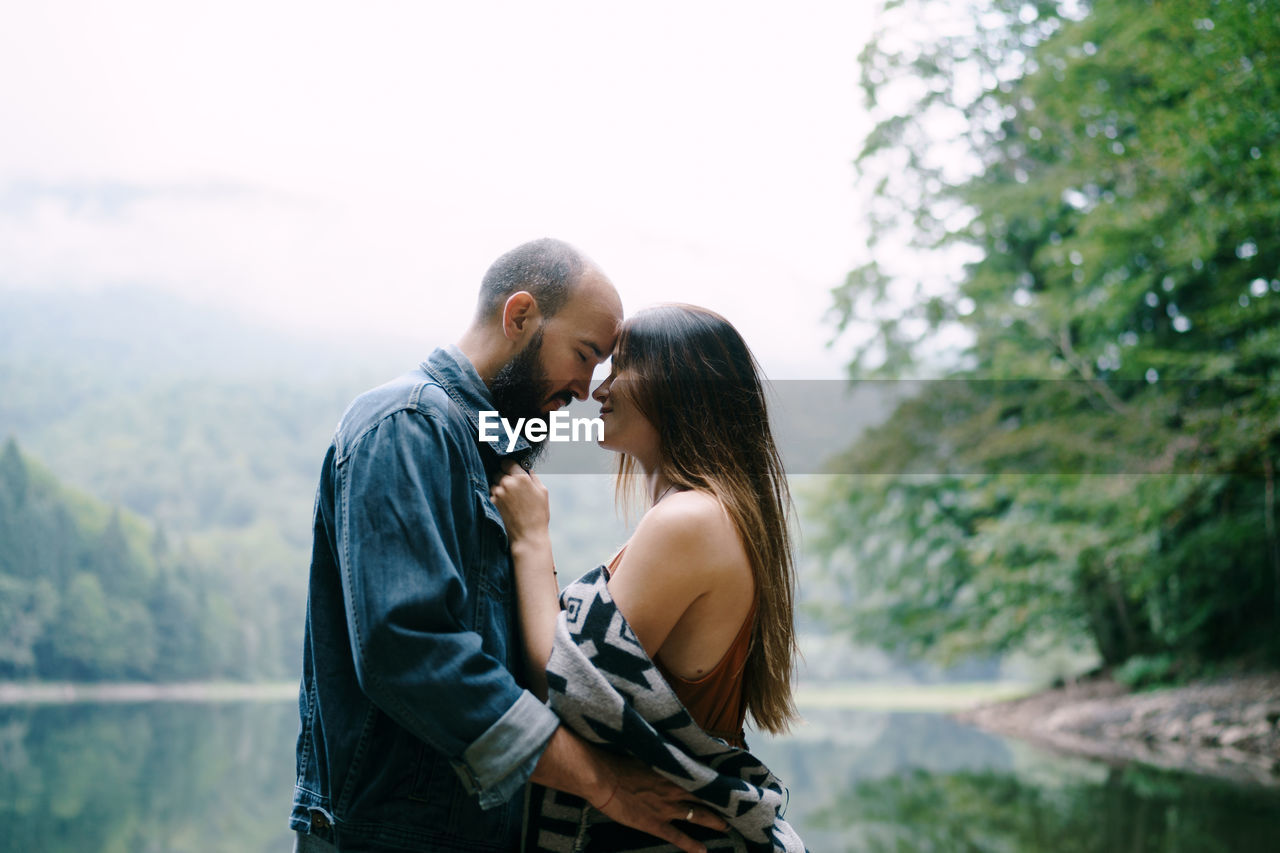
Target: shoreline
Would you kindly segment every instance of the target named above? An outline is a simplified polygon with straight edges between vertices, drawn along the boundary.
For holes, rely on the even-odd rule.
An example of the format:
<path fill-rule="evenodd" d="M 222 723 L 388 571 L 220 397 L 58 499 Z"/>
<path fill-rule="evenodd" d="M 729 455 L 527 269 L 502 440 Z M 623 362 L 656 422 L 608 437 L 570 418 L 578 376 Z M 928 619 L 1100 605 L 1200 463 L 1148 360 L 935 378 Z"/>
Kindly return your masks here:
<path fill-rule="evenodd" d="M 1118 767 L 1134 762 L 1246 784 L 1280 789 L 1280 676 L 1280 672 L 1206 680 L 1182 686 L 1137 692 L 1106 677 L 1035 691 L 1026 684 L 1008 683 L 930 685 L 817 684 L 798 689 L 799 705 L 812 709 L 839 708 L 875 711 L 941 713 L 980 730 L 1015 739 L 1062 754 L 1085 757 Z M 298 686 L 295 682 L 0 682 L 0 707 L 168 702 L 296 702 Z"/>
<path fill-rule="evenodd" d="M 168 701 L 191 702 L 281 701 L 288 699 L 297 700 L 298 688 L 297 682 L 183 682 L 161 683 L 137 682 L 8 682 L 0 682 L 0 706 L 100 703 L 135 703 Z"/>
<path fill-rule="evenodd" d="M 830 709 L 909 713 L 951 713 L 971 710 L 982 705 L 1026 696 L 1036 689 L 1035 685 L 1024 682 L 993 681 L 989 682 L 949 682 L 928 684 L 891 682 L 814 683 L 797 685 L 794 697 L 800 710 L 823 710 Z"/>
<path fill-rule="evenodd" d="M 297 700 L 298 682 L 242 682 L 208 681 L 162 683 L 126 682 L 0 681 L 0 707 L 16 705 L 171 701 L 270 701 Z M 875 711 L 945 713 L 971 709 L 981 704 L 1025 695 L 1035 688 L 1023 682 L 989 682 L 929 684 L 852 682 L 848 683 L 821 683 L 798 686 L 796 693 L 797 704 L 810 709 L 842 709 Z"/>
<path fill-rule="evenodd" d="M 1194 773 L 1246 784 L 1280 787 L 1280 672 L 1205 680 L 1182 686 L 1137 692 L 1107 677 L 1044 690 L 1022 698 L 994 702 L 951 714 L 955 720 L 992 733 L 1012 737 L 1061 753 L 1082 756 L 1118 766 L 1136 762 L 1172 770 Z"/>

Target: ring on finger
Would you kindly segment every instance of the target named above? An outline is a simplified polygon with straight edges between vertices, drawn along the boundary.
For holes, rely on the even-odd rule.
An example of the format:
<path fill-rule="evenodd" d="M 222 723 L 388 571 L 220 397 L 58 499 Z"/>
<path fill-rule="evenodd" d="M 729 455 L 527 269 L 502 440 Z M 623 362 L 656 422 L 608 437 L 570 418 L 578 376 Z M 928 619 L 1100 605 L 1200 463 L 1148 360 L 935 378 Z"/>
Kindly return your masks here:
<path fill-rule="evenodd" d="M 694 808 L 690 807 L 685 819 L 686 822 L 691 822 L 693 818 L 694 814 Z"/>

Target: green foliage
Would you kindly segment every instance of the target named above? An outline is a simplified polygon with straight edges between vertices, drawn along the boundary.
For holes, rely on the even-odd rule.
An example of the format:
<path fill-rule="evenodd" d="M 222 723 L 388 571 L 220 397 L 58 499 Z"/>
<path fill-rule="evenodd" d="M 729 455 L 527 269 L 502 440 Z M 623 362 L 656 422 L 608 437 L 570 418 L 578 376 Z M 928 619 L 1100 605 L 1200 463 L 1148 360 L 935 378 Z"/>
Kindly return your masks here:
<path fill-rule="evenodd" d="M 238 616 L 215 586 L 209 570 L 189 555 L 145 545 L 159 541 L 139 519 L 68 490 L 21 452 L 12 438 L 0 453 L 0 634 L 0 677 L 71 679 L 187 679 L 221 676 L 251 677 L 277 673 L 238 650 L 229 651 L 215 639 L 239 634 Z"/>
<path fill-rule="evenodd" d="M 898 409 L 885 427 L 867 433 L 844 460 L 869 476 L 831 484 L 815 507 L 829 570 L 848 584 L 854 605 L 840 617 L 860 638 L 939 657 L 1088 642 L 1108 664 L 1139 655 L 1208 661 L 1262 653 L 1280 661 L 1280 569 L 1275 474 L 1280 448 L 1280 199 L 1280 11 L 1268 0 L 1066 3 L 989 1 L 961 22 L 938 2 L 903 2 L 862 56 L 864 87 L 881 120 L 858 157 L 874 232 L 873 257 L 834 293 L 837 325 L 863 334 L 850 369 L 854 378 L 944 375 Z M 938 20 L 925 41 L 909 41 L 905 20 Z M 965 342 L 949 360 L 940 356 L 946 340 Z"/>
<path fill-rule="evenodd" d="M 1117 680 L 1134 688 L 1140 688 L 1168 684 L 1175 679 L 1178 667 L 1176 659 L 1170 653 L 1151 656 L 1135 656 L 1128 659 L 1120 666 L 1116 668 L 1113 674 Z"/>
<path fill-rule="evenodd" d="M 49 631 L 51 621 L 57 611 L 57 594 L 53 586 L 45 579 L 31 580 L 0 573 L 0 672 L 30 672 L 36 663 L 34 650 L 37 642 Z"/>
<path fill-rule="evenodd" d="M 98 574 L 82 572 L 75 575 L 63 593 L 55 628 L 47 636 L 50 664 L 75 678 L 124 677 L 146 674 L 154 663 L 156 651 L 149 613 L 135 601 L 107 596 Z"/>

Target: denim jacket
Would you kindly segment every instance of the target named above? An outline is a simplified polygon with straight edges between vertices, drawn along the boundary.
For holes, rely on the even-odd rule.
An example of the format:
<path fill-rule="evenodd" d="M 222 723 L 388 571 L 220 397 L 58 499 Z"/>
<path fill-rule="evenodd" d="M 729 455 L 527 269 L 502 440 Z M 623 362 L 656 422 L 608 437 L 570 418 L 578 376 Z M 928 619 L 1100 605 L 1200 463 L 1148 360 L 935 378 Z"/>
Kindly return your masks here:
<path fill-rule="evenodd" d="M 518 847 L 523 788 L 559 720 L 513 676 L 520 658 L 511 563 L 504 525 L 487 492 L 506 444 L 479 444 L 477 411 L 495 408 L 473 365 L 456 347 L 436 350 L 418 369 L 358 397 L 342 416 L 324 462 L 314 512 L 314 536 L 299 705 L 301 721 L 291 828 L 335 842 L 342 850 L 505 851 Z M 511 453 L 529 449 L 522 440 Z"/>

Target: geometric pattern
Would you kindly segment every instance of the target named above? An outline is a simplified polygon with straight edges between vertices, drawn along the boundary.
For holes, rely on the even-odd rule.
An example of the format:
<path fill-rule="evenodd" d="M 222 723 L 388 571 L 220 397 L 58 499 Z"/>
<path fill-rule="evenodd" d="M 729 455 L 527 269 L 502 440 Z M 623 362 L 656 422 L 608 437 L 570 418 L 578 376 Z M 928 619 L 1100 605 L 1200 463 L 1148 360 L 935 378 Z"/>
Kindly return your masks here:
<path fill-rule="evenodd" d="M 564 724 L 583 738 L 606 749 L 637 758 L 721 815 L 732 827 L 726 834 L 682 822 L 679 827 L 714 851 L 806 853 L 802 841 L 782 816 L 788 794 L 779 781 L 756 757 L 700 730 L 645 652 L 608 593 L 606 569 L 600 565 L 564 589 L 547 675 L 550 705 Z M 679 850 L 665 841 L 610 821 L 579 797 L 531 784 L 526 811 L 524 853 L 575 853 L 606 851 L 613 853 L 668 853 Z"/>

